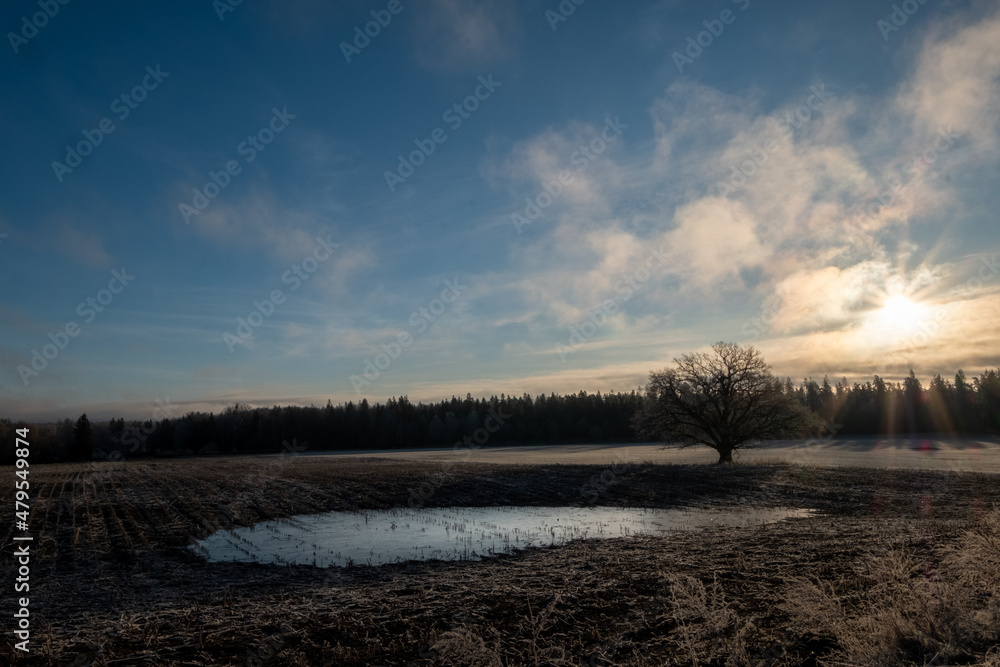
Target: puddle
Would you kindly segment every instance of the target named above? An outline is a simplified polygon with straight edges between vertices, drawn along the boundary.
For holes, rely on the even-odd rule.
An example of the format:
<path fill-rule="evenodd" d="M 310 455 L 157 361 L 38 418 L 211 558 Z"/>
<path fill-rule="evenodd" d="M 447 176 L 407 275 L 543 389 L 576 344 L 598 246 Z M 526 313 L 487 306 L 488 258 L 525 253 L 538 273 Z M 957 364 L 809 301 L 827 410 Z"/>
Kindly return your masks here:
<path fill-rule="evenodd" d="M 255 526 L 217 532 L 189 547 L 210 562 L 251 562 L 269 564 L 305 564 L 319 566 L 378 565 L 413 560 L 476 560 L 498 554 L 510 554 L 527 547 L 561 545 L 573 540 L 667 534 L 672 531 L 715 526 L 747 526 L 812 515 L 812 510 L 797 509 L 709 510 L 593 507 L 475 507 L 375 510 L 305 515 L 260 523 Z"/>

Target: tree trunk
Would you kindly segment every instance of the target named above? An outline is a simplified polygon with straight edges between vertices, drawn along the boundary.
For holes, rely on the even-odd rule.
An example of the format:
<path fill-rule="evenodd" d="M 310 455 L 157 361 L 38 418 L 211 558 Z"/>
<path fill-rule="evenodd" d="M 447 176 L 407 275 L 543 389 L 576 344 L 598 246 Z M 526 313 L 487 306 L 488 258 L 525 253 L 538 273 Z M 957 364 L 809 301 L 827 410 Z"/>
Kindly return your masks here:
<path fill-rule="evenodd" d="M 718 448 L 719 458 L 718 464 L 733 463 L 732 455 L 733 449 L 731 448 Z"/>

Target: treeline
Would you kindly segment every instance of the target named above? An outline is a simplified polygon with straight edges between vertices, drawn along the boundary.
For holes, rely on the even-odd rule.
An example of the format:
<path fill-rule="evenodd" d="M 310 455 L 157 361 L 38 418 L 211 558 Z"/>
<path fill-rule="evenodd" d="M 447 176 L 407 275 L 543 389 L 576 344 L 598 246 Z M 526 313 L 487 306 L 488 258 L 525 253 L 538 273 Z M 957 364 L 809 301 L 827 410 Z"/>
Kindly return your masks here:
<path fill-rule="evenodd" d="M 269 453 L 328 450 L 395 449 L 451 446 L 468 438 L 482 447 L 503 444 L 621 442 L 636 440 L 629 421 L 643 400 L 640 392 L 552 395 L 495 396 L 488 399 L 456 398 L 431 404 L 413 403 L 405 396 L 372 405 L 366 400 L 339 405 L 254 408 L 238 404 L 219 413 L 190 413 L 179 418 L 139 421 L 114 420 L 93 424 L 84 414 L 75 422 L 67 419 L 57 424 L 13 424 L 8 420 L 0 420 L 0 442 L 13 442 L 13 428 L 30 427 L 32 462 L 57 461 L 93 458 L 112 459 L 223 453 Z M 6 449 L 2 463 L 13 462 Z"/>
<path fill-rule="evenodd" d="M 913 372 L 900 383 L 887 382 L 876 375 L 871 381 L 849 385 L 845 379 L 831 386 L 827 377 L 821 383 L 808 379 L 797 389 L 793 389 L 790 382 L 786 382 L 786 391 L 794 391 L 802 404 L 820 417 L 839 435 L 978 434 L 1000 432 L 1000 370 L 988 370 L 971 380 L 960 369 L 953 382 L 936 375 L 925 389 Z"/>
<path fill-rule="evenodd" d="M 14 428 L 30 428 L 31 462 L 212 454 L 449 447 L 462 441 L 482 446 L 529 444 L 628 442 L 637 440 L 630 422 L 644 400 L 641 392 L 594 394 L 582 392 L 570 395 L 506 396 L 476 399 L 469 395 L 435 403 L 411 403 L 406 396 L 371 405 L 365 400 L 339 405 L 253 408 L 240 404 L 215 413 L 192 413 L 176 418 L 140 421 L 114 420 L 92 424 L 86 416 L 53 424 L 31 424 L 0 419 L 0 442 L 5 443 L 0 463 L 13 464 Z M 912 372 L 901 383 L 888 382 L 877 376 L 863 384 L 806 379 L 797 387 L 787 378 L 783 387 L 817 416 L 814 435 L 832 431 L 837 435 L 1000 434 L 1000 370 L 988 370 L 970 380 L 960 370 L 952 382 L 937 375 L 925 389 Z"/>

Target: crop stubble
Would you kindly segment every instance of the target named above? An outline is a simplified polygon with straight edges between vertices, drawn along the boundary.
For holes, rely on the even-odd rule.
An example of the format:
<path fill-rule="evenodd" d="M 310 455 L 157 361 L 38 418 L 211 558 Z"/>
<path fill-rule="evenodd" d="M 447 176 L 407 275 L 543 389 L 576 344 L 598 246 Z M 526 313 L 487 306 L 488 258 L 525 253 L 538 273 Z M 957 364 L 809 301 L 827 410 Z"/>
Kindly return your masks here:
<path fill-rule="evenodd" d="M 722 528 L 667 536 L 579 542 L 476 562 L 433 562 L 339 569 L 204 562 L 185 546 L 215 530 L 311 512 L 406 507 L 411 489 L 439 476 L 440 464 L 368 459 L 245 457 L 32 467 L 32 532 L 37 535 L 32 571 L 33 651 L 23 664 L 247 664 L 248 649 L 276 664 L 387 665 L 795 664 L 865 658 L 838 631 L 875 609 L 873 563 L 908 552 L 922 568 L 943 577 L 944 552 L 990 519 L 1000 498 L 1000 479 L 987 475 L 754 464 L 731 467 L 628 465 L 599 496 L 596 504 L 616 506 L 787 506 L 815 508 L 821 516 L 750 528 Z M 585 498 L 580 489 L 603 470 L 601 466 L 456 464 L 425 506 L 580 505 Z M 903 664 L 935 650 L 972 664 L 991 664 L 990 643 L 963 626 L 916 646 L 903 642 L 896 653 Z M 969 600 L 970 613 L 994 613 L 1000 623 L 1000 598 Z M 847 615 L 809 620 L 828 603 Z M 805 596 L 809 610 L 796 611 L 797 595 Z M 5 525 L 13 525 L 12 508 L 2 509 Z M 14 574 L 9 560 L 2 565 L 9 581 Z M 809 586 L 831 589 L 826 599 Z"/>

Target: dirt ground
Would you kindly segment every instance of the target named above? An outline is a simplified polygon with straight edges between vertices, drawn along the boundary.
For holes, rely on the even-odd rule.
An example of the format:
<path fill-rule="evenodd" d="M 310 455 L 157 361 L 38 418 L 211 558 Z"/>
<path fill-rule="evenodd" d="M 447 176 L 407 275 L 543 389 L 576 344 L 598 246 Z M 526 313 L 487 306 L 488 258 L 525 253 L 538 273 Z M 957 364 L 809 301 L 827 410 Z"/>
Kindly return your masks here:
<path fill-rule="evenodd" d="M 72 665 L 645 665 L 976 664 L 1000 667 L 1000 480 L 991 474 L 758 463 L 732 466 L 623 463 L 612 465 L 461 463 L 368 458 L 289 456 L 32 466 L 31 654 L 15 651 L 9 630 L 5 649 L 17 664 Z M 534 505 L 801 507 L 818 510 L 813 517 L 748 528 L 720 528 L 665 536 L 583 541 L 475 562 L 415 562 L 377 567 L 329 568 L 203 562 L 186 545 L 221 528 L 328 510 L 377 509 L 413 505 L 428 506 Z M 3 525 L 11 545 L 14 507 L 4 507 Z M 9 583 L 17 576 L 8 550 L 2 568 Z M 8 620 L 16 607 L 7 595 L 0 610 Z"/>

